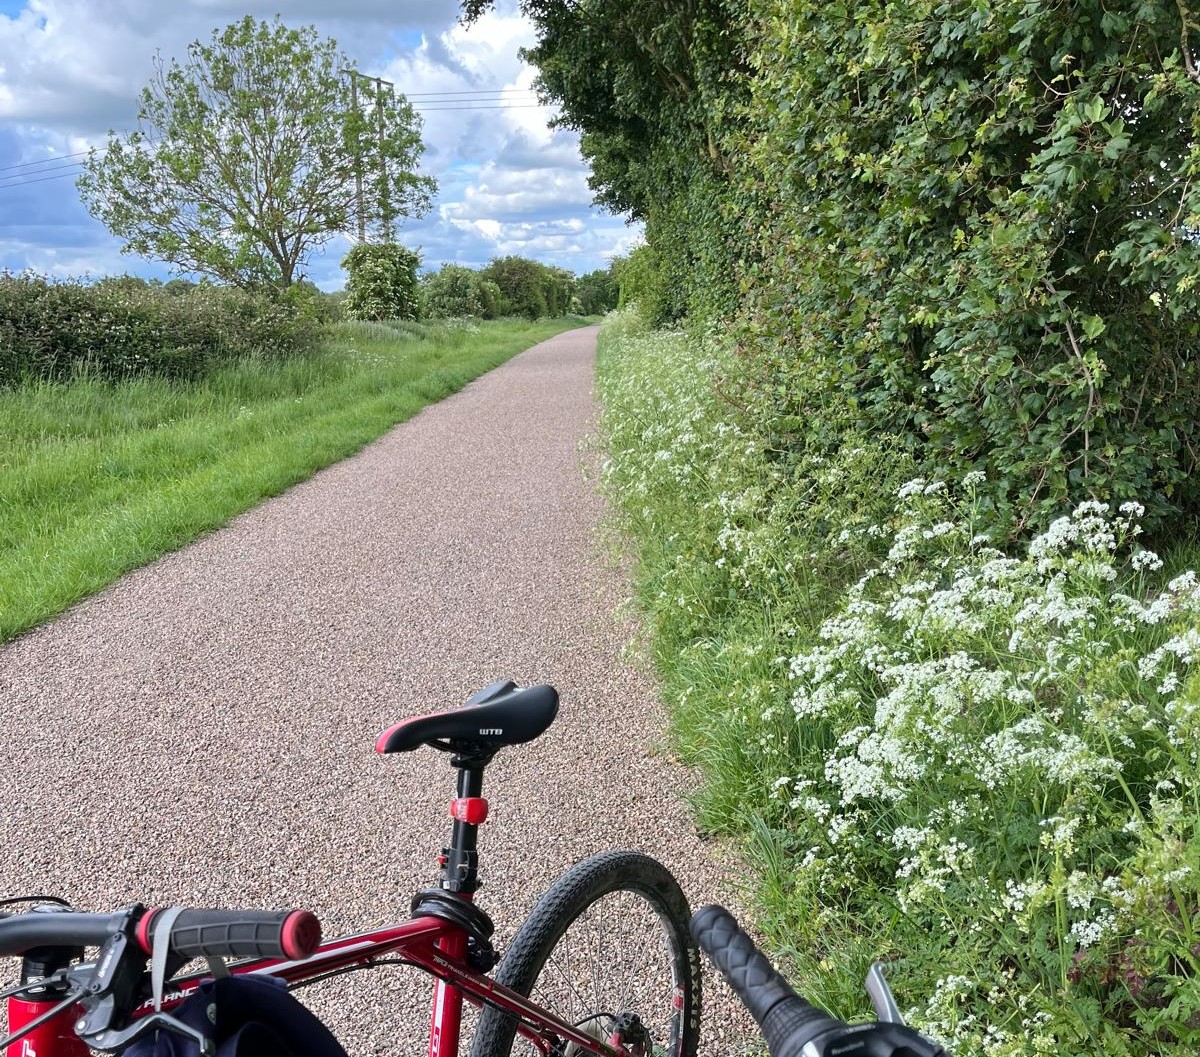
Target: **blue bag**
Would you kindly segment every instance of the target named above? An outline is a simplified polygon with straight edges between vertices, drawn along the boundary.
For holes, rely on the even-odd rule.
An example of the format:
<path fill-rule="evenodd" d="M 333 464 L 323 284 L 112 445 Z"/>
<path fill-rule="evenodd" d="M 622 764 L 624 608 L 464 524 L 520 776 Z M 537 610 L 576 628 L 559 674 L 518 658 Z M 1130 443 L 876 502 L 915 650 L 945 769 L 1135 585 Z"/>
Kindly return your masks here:
<path fill-rule="evenodd" d="M 287 991 L 282 981 L 270 976 L 230 976 L 205 982 L 172 1013 L 177 1019 L 210 1037 L 216 1047 L 216 1057 L 347 1057 L 346 1051 L 318 1018 Z M 125 1051 L 125 1057 L 199 1057 L 199 1047 L 194 1041 L 166 1030 L 160 1030 L 157 1035 L 136 1042 Z"/>

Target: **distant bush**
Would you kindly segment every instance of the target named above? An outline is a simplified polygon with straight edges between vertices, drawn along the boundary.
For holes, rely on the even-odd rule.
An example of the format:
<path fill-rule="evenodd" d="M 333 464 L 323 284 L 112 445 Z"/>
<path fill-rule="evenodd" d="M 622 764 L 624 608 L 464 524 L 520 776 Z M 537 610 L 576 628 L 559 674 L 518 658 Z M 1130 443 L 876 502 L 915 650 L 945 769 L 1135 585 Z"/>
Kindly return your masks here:
<path fill-rule="evenodd" d="M 464 266 L 447 263 L 437 272 L 423 278 L 421 286 L 421 313 L 428 318 L 451 318 L 472 316 L 487 319 L 497 317 L 501 296 L 499 287 L 480 273 Z"/>
<path fill-rule="evenodd" d="M 576 283 L 573 307 L 584 315 L 600 315 L 618 307 L 619 291 L 619 283 L 614 267 L 610 265 L 607 269 L 596 270 L 580 276 Z"/>
<path fill-rule="evenodd" d="M 217 364 L 241 357 L 282 358 L 308 346 L 314 335 L 313 324 L 291 306 L 235 289 L 204 284 L 186 289 L 167 287 L 131 277 L 107 279 L 90 286 L 77 282 L 56 282 L 34 275 L 0 276 L 0 386 L 31 379 L 62 380 L 82 370 L 110 380 L 145 373 L 174 378 L 198 377 Z"/>
<path fill-rule="evenodd" d="M 480 275 L 495 284 L 500 294 L 498 314 L 522 316 L 531 319 L 560 316 L 570 311 L 576 277 L 563 269 L 551 267 L 529 259 L 515 256 L 493 259 Z"/>
<path fill-rule="evenodd" d="M 617 263 L 615 269 L 618 287 L 618 307 L 639 306 L 646 319 L 657 326 L 668 323 L 677 318 L 677 303 L 669 291 L 663 263 L 657 250 L 649 245 L 643 245 L 632 251 L 629 256 Z"/>
<path fill-rule="evenodd" d="M 417 254 L 396 243 L 380 245 L 359 244 L 351 249 L 342 262 L 349 274 L 344 310 L 349 318 L 358 320 L 415 319 L 418 311 L 417 282 L 416 271 L 421 260 Z"/>

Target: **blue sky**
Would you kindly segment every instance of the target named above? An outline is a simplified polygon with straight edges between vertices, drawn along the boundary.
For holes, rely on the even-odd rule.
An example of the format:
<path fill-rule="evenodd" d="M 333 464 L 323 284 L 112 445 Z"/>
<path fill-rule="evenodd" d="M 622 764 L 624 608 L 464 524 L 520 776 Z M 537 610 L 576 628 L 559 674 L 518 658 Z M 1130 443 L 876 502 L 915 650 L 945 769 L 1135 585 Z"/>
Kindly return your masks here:
<path fill-rule="evenodd" d="M 518 60 L 518 50 L 533 43 L 532 29 L 508 0 L 469 31 L 457 24 L 457 0 L 59 0 L 0 0 L 0 269 L 76 277 L 123 273 L 165 278 L 173 273 L 160 263 L 122 254 L 120 245 L 81 205 L 74 184 L 84 150 L 104 143 L 108 129 L 126 130 L 135 124 L 137 94 L 150 75 L 153 55 L 183 56 L 188 44 L 249 13 L 267 19 L 279 12 L 290 25 L 311 24 L 336 40 L 363 72 L 393 81 L 422 113 L 427 150 L 421 167 L 440 182 L 432 213 L 401 227 L 400 240 L 421 252 L 427 267 L 450 261 L 478 268 L 497 255 L 518 254 L 581 273 L 601 266 L 639 241 L 639 230 L 594 208 L 575 134 L 546 128 L 552 110 L 537 105 L 531 89 L 533 71 Z M 345 279 L 338 263 L 351 243 L 339 236 L 312 255 L 306 273 L 324 289 L 337 289 Z"/>

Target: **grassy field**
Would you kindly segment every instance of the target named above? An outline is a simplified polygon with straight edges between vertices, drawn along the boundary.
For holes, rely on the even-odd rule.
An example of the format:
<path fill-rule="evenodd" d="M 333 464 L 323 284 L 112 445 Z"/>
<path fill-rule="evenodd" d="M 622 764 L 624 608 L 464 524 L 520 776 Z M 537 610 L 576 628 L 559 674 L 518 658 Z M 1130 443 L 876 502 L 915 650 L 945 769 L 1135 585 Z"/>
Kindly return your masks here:
<path fill-rule="evenodd" d="M 101 589 L 125 573 L 183 545 L 358 449 L 392 427 L 535 343 L 578 324 L 578 320 L 528 321 L 504 320 L 477 325 L 342 324 L 332 329 L 320 352 L 280 364 L 249 362 L 226 368 L 195 384 L 173 384 L 151 378 L 112 384 L 80 378 L 63 385 L 37 384 L 0 392 L 0 641 L 8 640 Z"/>

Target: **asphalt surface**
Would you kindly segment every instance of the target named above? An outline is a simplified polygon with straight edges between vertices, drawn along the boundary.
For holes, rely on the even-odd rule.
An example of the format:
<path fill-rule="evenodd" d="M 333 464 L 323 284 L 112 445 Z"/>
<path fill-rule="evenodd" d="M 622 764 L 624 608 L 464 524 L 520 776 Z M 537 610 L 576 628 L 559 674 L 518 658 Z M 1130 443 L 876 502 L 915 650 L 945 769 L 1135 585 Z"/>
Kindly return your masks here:
<path fill-rule="evenodd" d="M 697 835 L 682 799 L 697 779 L 664 749 L 665 718 L 649 675 L 627 659 L 629 585 L 601 529 L 605 513 L 588 449 L 595 430 L 594 327 L 544 341 L 359 452 L 194 544 L 133 574 L 54 621 L 0 648 L 0 714 L 7 748 L 0 772 L 0 896 L 51 891 L 86 909 L 107 910 L 127 903 L 309 907 L 319 914 L 330 936 L 407 918 L 410 894 L 435 878 L 434 858 L 448 837 L 453 771 L 434 750 L 382 757 L 372 752 L 376 734 L 403 717 L 456 706 L 495 678 L 555 685 L 562 701 L 559 719 L 540 740 L 501 751 L 486 775 L 491 815 L 479 838 L 485 887 L 478 897 L 504 937 L 512 934 L 538 895 L 564 868 L 593 851 L 624 846 L 650 852 L 676 872 L 691 902 L 737 902 L 737 871 Z M 429 981 L 411 968 L 352 975 L 303 992 L 353 1053 L 425 1054 Z M 741 1053 L 744 1023 L 708 973 L 703 1053 Z"/>

